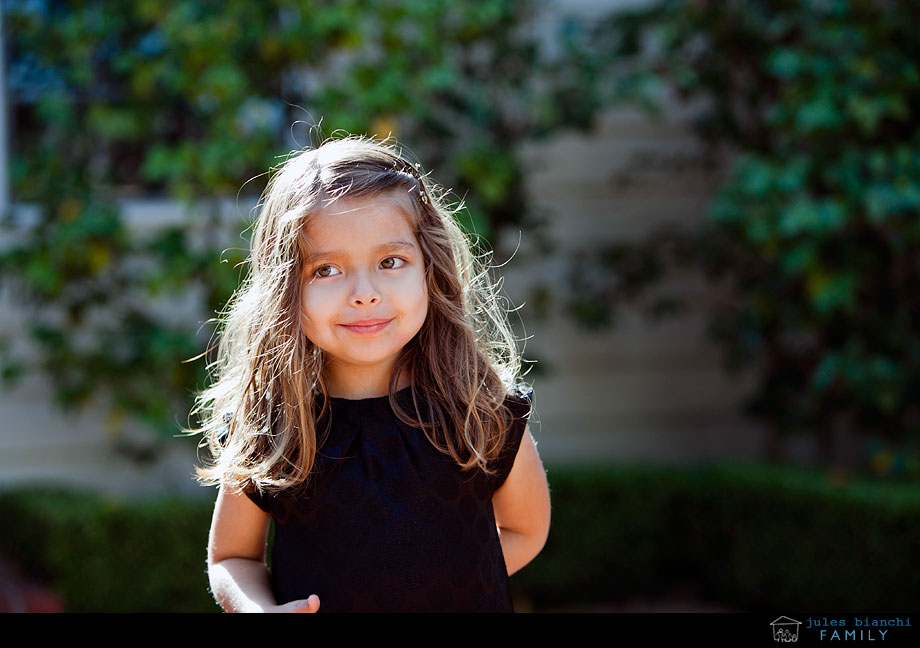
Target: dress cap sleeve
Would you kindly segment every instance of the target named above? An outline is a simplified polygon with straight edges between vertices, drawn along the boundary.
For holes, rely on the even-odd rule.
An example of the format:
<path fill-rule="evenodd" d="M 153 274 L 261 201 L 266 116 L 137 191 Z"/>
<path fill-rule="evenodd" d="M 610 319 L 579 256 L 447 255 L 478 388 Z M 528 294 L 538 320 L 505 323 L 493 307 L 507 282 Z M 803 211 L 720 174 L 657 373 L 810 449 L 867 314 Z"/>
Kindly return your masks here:
<path fill-rule="evenodd" d="M 532 404 L 532 389 L 525 385 L 515 385 L 505 399 L 504 404 L 512 414 L 512 422 L 507 434 L 502 450 L 493 465 L 494 472 L 490 477 L 491 486 L 493 493 L 505 482 L 513 467 L 526 427 Z"/>
<path fill-rule="evenodd" d="M 253 485 L 243 491 L 247 497 L 261 509 L 267 513 L 271 513 L 271 500 L 270 496 L 259 492 Z"/>

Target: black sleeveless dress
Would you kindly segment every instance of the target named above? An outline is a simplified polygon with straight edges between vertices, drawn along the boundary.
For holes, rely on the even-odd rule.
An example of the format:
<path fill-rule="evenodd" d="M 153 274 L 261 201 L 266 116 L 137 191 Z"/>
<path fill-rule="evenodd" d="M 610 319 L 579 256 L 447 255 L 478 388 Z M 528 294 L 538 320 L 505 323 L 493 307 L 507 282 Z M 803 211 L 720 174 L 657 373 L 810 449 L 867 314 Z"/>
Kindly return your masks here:
<path fill-rule="evenodd" d="M 274 537 L 271 552 L 271 583 L 278 604 L 318 594 L 321 612 L 513 612 L 509 582 L 495 523 L 491 497 L 510 472 L 522 438 L 530 408 L 530 391 L 519 387 L 505 402 L 515 419 L 492 476 L 479 470 L 463 471 L 449 457 L 436 450 L 421 431 L 399 421 L 385 397 L 357 400 L 331 398 L 331 408 L 318 423 L 323 426 L 328 415 L 332 421 L 329 436 L 317 455 L 311 485 L 298 496 L 247 494 L 259 507 L 273 515 Z M 395 394 L 407 411 L 412 411 L 411 387 Z"/>

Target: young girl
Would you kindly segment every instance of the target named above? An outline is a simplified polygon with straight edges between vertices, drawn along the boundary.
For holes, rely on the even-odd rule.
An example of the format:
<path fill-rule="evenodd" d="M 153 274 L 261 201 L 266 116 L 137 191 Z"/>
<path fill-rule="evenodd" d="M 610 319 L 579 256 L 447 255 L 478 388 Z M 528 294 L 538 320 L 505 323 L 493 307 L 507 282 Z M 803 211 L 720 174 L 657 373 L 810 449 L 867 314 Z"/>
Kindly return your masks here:
<path fill-rule="evenodd" d="M 527 564 L 544 547 L 551 507 L 545 474 L 526 424 L 530 390 L 514 385 L 520 366 L 514 340 L 486 272 L 477 270 L 468 243 L 444 205 L 441 192 L 392 146 L 351 136 L 290 156 L 269 182 L 253 237 L 250 274 L 227 308 L 213 385 L 200 395 L 197 407 L 214 464 L 198 471 L 204 482 L 219 485 L 208 545 L 208 574 L 215 598 L 226 611 L 513 611 L 507 576 Z M 269 520 L 275 521 L 270 576 L 265 564 Z"/>

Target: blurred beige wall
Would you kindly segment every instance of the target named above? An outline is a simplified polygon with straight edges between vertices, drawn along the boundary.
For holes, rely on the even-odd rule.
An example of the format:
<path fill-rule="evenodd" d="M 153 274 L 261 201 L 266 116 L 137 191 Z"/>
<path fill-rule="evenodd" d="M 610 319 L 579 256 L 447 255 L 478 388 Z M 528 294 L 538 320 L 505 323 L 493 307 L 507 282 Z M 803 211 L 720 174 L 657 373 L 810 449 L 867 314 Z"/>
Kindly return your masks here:
<path fill-rule="evenodd" d="M 686 313 L 655 325 L 633 307 L 620 310 L 616 329 L 593 332 L 584 330 L 556 310 L 546 321 L 529 323 L 527 353 L 548 365 L 546 374 L 534 378 L 538 422 L 533 428 L 543 456 L 549 461 L 608 462 L 698 462 L 712 459 L 760 457 L 765 436 L 761 428 L 742 419 L 739 402 L 754 386 L 752 374 L 730 377 L 722 371 L 718 349 L 705 339 L 706 308 L 721 292 L 696 274 L 671 277 L 654 292 L 682 295 L 692 306 Z M 670 121 L 654 122 L 631 109 L 607 113 L 590 136 L 569 133 L 527 148 L 530 192 L 537 208 L 546 212 L 552 239 L 559 243 L 552 258 L 525 268 L 513 262 L 506 273 L 508 291 L 518 304 L 527 295 L 526 285 L 542 280 L 562 285 L 567 271 L 563 258 L 608 242 L 640 240 L 652 227 L 665 223 L 699 223 L 721 176 L 719 170 L 705 170 L 700 149 L 683 124 L 690 113 L 674 109 Z M 522 234 L 522 257 L 527 254 L 527 232 Z"/>

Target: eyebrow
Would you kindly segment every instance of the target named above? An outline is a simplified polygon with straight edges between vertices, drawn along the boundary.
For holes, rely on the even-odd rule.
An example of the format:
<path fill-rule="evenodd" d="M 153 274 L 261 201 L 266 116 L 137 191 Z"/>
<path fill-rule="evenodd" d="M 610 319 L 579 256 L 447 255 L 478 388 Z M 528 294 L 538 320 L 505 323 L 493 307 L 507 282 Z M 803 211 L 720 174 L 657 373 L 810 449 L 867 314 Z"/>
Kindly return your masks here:
<path fill-rule="evenodd" d="M 373 248 L 372 252 L 376 254 L 387 252 L 404 250 L 407 251 L 417 251 L 417 245 L 404 240 L 400 239 L 386 242 Z M 333 259 L 347 256 L 347 252 L 343 250 L 313 250 L 306 261 L 311 262 L 320 259 Z"/>

